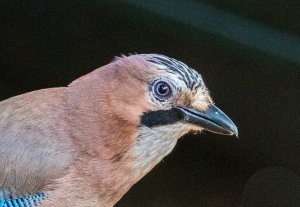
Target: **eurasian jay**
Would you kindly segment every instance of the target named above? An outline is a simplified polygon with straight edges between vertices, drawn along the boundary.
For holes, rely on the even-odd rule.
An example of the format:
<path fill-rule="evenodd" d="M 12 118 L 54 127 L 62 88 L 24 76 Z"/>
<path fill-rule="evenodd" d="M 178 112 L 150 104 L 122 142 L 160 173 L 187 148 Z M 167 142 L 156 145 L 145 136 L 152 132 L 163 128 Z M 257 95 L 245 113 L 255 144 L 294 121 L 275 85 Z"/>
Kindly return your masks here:
<path fill-rule="evenodd" d="M 85 207 L 113 206 L 129 189 L 167 155 L 171 152 L 179 138 L 191 131 L 199 132 L 206 130 L 220 134 L 237 136 L 238 132 L 237 128 L 231 120 L 219 109 L 215 106 L 203 81 L 201 75 L 180 61 L 162 55 L 152 54 L 143 54 L 118 57 L 110 63 L 72 82 L 68 87 L 52 88 L 35 91 L 14 97 L 0 102 L 0 206 Z"/>

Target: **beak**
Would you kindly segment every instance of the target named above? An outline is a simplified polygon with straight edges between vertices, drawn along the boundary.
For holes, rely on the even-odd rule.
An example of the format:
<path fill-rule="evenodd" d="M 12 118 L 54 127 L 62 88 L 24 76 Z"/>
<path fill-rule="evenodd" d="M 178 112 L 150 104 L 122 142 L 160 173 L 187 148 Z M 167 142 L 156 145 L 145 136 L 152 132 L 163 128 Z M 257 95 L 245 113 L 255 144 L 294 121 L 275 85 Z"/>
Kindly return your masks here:
<path fill-rule="evenodd" d="M 189 123 L 199 126 L 211 132 L 219 134 L 228 135 L 234 135 L 238 138 L 238 129 L 230 118 L 218 108 L 214 105 L 210 105 L 208 109 L 207 110 L 202 112 L 194 109 L 192 108 L 182 107 L 178 107 L 178 109 L 182 111 L 184 115 L 184 120 Z"/>

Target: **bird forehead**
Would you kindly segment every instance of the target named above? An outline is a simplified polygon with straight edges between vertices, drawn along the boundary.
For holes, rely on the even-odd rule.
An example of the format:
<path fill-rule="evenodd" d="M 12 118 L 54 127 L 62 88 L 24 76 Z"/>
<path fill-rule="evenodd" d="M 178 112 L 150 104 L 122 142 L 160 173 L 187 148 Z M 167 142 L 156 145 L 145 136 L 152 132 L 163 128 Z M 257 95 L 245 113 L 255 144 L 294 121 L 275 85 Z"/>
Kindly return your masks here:
<path fill-rule="evenodd" d="M 168 73 L 168 75 L 177 79 L 183 82 L 189 89 L 193 90 L 197 90 L 200 86 L 204 85 L 203 79 L 202 79 L 201 75 L 194 70 L 192 69 L 184 63 L 173 58 L 161 55 L 145 55 L 146 60 L 157 65 L 157 69 Z"/>

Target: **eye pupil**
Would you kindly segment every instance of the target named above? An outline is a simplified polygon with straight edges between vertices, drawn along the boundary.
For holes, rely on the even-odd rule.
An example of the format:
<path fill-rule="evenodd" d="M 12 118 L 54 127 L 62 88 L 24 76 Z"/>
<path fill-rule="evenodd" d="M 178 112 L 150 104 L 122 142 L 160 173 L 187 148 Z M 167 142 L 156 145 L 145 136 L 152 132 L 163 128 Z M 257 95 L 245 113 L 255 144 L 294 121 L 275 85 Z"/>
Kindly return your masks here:
<path fill-rule="evenodd" d="M 158 91 L 160 95 L 164 95 L 168 93 L 169 89 L 169 88 L 166 84 L 162 83 L 161 82 L 158 86 Z"/>
<path fill-rule="evenodd" d="M 156 83 L 154 87 L 155 87 L 154 91 L 157 98 L 164 100 L 168 98 L 172 95 L 172 91 L 170 85 L 168 83 L 161 81 L 160 81 Z"/>

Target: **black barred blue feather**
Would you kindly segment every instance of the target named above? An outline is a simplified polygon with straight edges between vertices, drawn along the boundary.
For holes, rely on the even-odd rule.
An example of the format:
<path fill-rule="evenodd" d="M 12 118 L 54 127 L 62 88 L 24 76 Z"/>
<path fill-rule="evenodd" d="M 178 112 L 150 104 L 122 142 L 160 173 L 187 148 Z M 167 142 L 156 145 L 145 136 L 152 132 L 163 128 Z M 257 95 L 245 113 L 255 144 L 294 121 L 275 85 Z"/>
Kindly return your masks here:
<path fill-rule="evenodd" d="M 0 207 L 35 207 L 40 206 L 38 205 L 42 203 L 43 199 L 44 200 L 48 197 L 47 194 L 43 193 L 39 193 L 35 194 L 29 195 L 23 198 L 13 198 L 4 200 L 0 200 Z"/>

